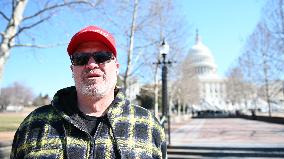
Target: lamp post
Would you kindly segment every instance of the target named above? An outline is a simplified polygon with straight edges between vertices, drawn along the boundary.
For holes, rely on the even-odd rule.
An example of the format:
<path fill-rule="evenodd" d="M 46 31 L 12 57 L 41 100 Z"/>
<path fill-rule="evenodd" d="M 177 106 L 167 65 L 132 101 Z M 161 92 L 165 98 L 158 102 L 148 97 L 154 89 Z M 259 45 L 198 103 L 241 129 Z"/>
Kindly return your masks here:
<path fill-rule="evenodd" d="M 169 146 L 171 142 L 170 131 L 170 108 L 168 104 L 168 99 L 167 82 L 167 76 L 168 70 L 167 65 L 171 64 L 173 62 L 166 60 L 166 57 L 169 52 L 169 46 L 164 39 L 159 49 L 160 53 L 160 54 L 162 57 L 162 61 L 157 61 L 159 62 L 157 63 L 162 65 L 162 118 L 167 118 L 168 128 L 168 142 Z M 163 122 L 163 125 L 165 128 L 164 124 Z"/>

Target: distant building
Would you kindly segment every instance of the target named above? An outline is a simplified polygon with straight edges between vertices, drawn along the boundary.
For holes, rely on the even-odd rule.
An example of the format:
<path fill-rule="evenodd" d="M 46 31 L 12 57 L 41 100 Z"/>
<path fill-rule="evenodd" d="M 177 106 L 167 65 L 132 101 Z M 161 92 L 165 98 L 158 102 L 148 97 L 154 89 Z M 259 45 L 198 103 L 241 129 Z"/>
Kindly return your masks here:
<path fill-rule="evenodd" d="M 237 110 L 246 111 L 250 110 L 255 109 L 266 112 L 268 111 L 268 104 L 265 98 L 259 96 L 255 93 L 250 94 L 247 99 L 245 99 L 239 102 L 233 103 L 227 100 L 227 93 L 226 88 L 227 78 L 219 76 L 217 73 L 217 65 L 211 52 L 207 46 L 203 44 L 200 37 L 197 31 L 195 44 L 191 47 L 185 60 L 186 65 L 190 68 L 190 73 L 197 77 L 198 81 L 198 91 L 196 91 L 199 96 L 199 100 L 198 104 L 187 103 L 190 105 L 197 111 L 202 110 L 210 110 L 233 111 Z M 270 96 L 270 101 L 271 109 L 274 111 L 280 110 L 284 111 L 283 104 L 284 106 L 284 81 L 274 81 L 269 84 L 269 89 L 276 93 Z"/>
<path fill-rule="evenodd" d="M 5 111 L 10 112 L 19 112 L 23 110 L 24 106 L 16 105 L 9 105 L 7 106 Z"/>
<path fill-rule="evenodd" d="M 199 96 L 200 101 L 198 105 L 194 108 L 196 109 L 203 110 L 203 109 L 216 110 L 225 110 L 230 109 L 226 107 L 226 78 L 220 77 L 217 73 L 217 66 L 215 62 L 214 58 L 211 52 L 208 47 L 203 44 L 200 37 L 197 31 L 196 36 L 196 41 L 189 51 L 186 59 L 186 63 L 190 66 L 187 67 L 190 67 L 194 74 L 198 78 Z"/>
<path fill-rule="evenodd" d="M 138 79 L 134 77 L 130 77 L 129 79 L 128 77 L 128 87 L 125 91 L 127 97 L 130 101 L 135 103 L 137 102 L 136 100 L 136 96 L 140 94 L 140 91 L 141 85 Z M 123 87 L 123 76 L 119 75 L 118 78 L 118 84 L 116 84 L 120 87 Z"/>
<path fill-rule="evenodd" d="M 128 87 L 126 91 L 126 94 L 129 100 L 135 103 L 137 102 L 136 100 L 136 96 L 140 94 L 140 88 L 141 86 L 139 82 L 136 78 L 130 78 L 128 83 Z"/>

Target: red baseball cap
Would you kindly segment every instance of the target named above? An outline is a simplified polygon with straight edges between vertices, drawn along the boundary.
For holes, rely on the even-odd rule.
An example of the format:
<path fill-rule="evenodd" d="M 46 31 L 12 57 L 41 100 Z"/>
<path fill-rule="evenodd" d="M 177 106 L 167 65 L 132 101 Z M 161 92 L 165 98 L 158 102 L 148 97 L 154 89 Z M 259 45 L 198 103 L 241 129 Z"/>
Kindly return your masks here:
<path fill-rule="evenodd" d="M 75 34 L 70 41 L 68 46 L 67 49 L 69 56 L 73 54 L 77 48 L 81 43 L 92 41 L 98 41 L 102 42 L 111 49 L 111 50 L 116 58 L 117 56 L 117 52 L 116 50 L 114 37 L 108 32 L 96 26 L 92 25 L 85 28 L 84 28 Z"/>

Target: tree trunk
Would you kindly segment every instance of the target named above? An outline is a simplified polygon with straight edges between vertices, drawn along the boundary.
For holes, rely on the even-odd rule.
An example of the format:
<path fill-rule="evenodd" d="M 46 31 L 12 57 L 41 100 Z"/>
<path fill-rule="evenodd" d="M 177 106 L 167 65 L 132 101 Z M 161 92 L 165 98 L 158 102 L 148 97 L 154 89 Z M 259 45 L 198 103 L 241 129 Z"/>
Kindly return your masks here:
<path fill-rule="evenodd" d="M 159 92 L 158 85 L 158 72 L 157 74 L 158 70 L 158 63 L 155 67 L 155 83 L 154 87 L 155 97 L 154 105 L 156 106 L 154 106 L 155 112 L 155 116 L 158 120 L 159 118 L 159 114 L 158 99 L 159 101 L 158 94 L 159 96 L 158 90 Z"/>
<path fill-rule="evenodd" d="M 130 74 L 131 70 L 131 65 L 133 52 L 134 44 L 134 37 L 136 26 L 136 20 L 138 4 L 138 0 L 135 0 L 134 5 L 132 17 L 132 21 L 131 25 L 130 36 L 129 47 L 127 55 L 127 63 L 124 79 L 124 86 L 125 90 L 127 90 L 128 84 L 128 78 Z"/>
<path fill-rule="evenodd" d="M 268 76 L 268 71 L 267 73 L 268 69 L 267 71 L 268 68 L 266 59 L 264 54 L 262 55 L 264 56 L 263 59 L 264 57 L 263 62 L 263 69 L 264 77 L 265 91 L 265 95 L 268 106 L 268 114 L 270 118 L 271 116 L 271 110 L 270 95 L 269 89 Z"/>
<path fill-rule="evenodd" d="M 10 49 L 14 42 L 14 38 L 16 34 L 20 24 L 23 18 L 23 14 L 27 4 L 28 0 L 18 0 L 13 8 L 11 17 L 9 18 L 9 22 L 4 32 L 3 31 L 2 40 L 0 46 L 0 81 L 2 81 L 4 69 L 4 66 L 10 54 Z"/>

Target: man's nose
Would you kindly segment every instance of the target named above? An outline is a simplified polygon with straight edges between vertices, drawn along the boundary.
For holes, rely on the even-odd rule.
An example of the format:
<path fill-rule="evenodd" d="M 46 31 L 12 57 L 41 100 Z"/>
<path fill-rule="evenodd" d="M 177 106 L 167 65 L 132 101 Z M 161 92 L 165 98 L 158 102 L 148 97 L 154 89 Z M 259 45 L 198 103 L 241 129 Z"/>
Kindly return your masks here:
<path fill-rule="evenodd" d="M 93 57 L 90 57 L 86 66 L 87 67 L 91 69 L 98 67 L 100 66 L 96 63 L 96 62 Z"/>

